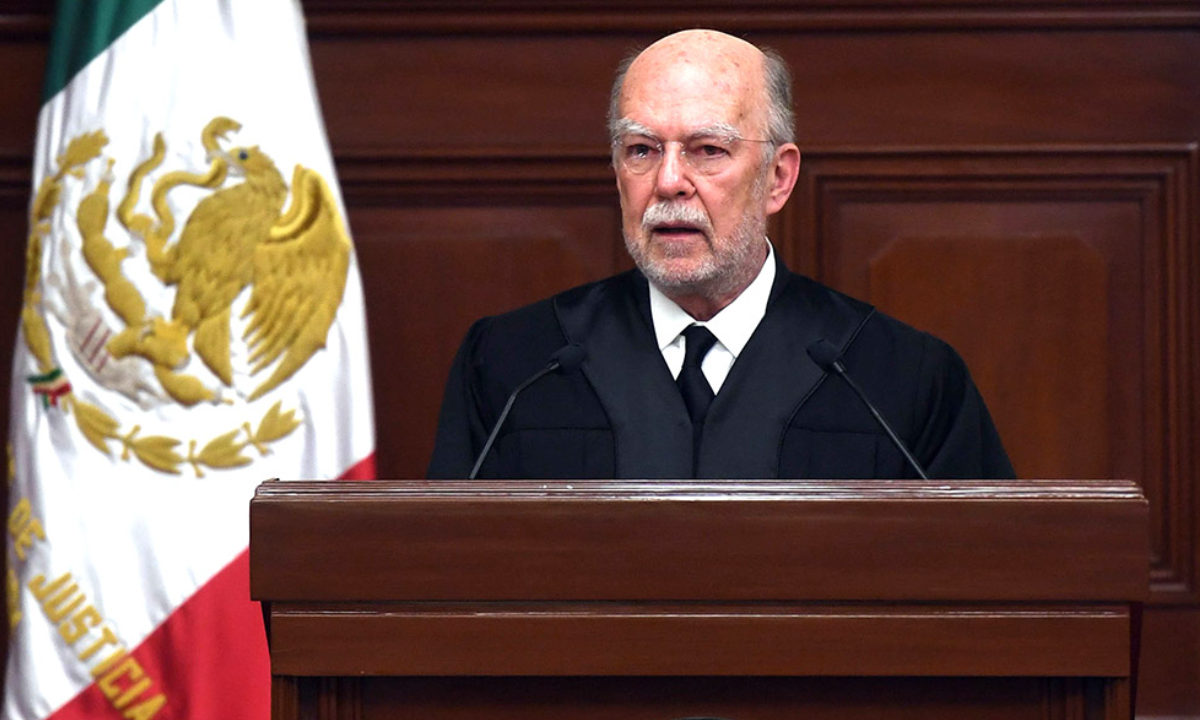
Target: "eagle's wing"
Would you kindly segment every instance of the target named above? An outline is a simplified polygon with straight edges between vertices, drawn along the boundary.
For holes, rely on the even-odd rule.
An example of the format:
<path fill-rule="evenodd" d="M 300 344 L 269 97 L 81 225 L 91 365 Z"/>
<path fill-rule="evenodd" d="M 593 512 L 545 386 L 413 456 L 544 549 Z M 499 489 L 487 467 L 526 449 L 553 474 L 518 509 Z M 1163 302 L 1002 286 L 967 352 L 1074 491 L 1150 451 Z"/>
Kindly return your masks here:
<path fill-rule="evenodd" d="M 332 194 L 324 180 L 315 172 L 297 165 L 293 177 L 291 206 L 271 229 L 269 239 L 258 246 L 254 255 L 255 272 L 253 290 L 243 315 L 253 315 L 244 335 L 251 352 L 252 373 L 256 374 L 283 356 L 269 378 L 255 389 L 249 399 L 254 400 L 279 385 L 305 364 L 314 353 L 325 346 L 327 336 L 342 300 L 348 273 L 351 244 Z"/>

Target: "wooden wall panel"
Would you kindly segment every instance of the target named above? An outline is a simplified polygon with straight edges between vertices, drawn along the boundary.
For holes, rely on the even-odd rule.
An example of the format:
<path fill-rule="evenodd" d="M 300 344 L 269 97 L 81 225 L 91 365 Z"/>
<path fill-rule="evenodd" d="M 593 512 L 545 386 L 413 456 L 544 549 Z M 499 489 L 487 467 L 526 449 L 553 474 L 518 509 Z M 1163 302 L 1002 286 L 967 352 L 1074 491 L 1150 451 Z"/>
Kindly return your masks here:
<path fill-rule="evenodd" d="M 930 32 L 916 29 L 891 34 L 813 35 L 805 34 L 763 38 L 782 48 L 796 72 L 799 124 L 803 137 L 812 144 L 940 146 L 965 142 L 979 145 L 1173 140 L 1194 136 L 1196 118 L 1185 106 L 1200 93 L 1200 79 L 1178 72 L 1178 59 L 1200 52 L 1200 36 L 1152 31 L 1112 33 L 1061 31 Z M 1190 128 L 1191 135 L 1179 135 L 1181 128 Z"/>
<path fill-rule="evenodd" d="M 576 147 L 602 148 L 606 143 L 604 126 L 610 70 L 624 54 L 624 47 L 605 38 L 523 37 L 516 46 L 511 36 L 478 37 L 466 36 L 404 37 L 339 36 L 322 41 L 319 34 L 312 47 L 317 79 L 332 142 L 347 153 L 392 148 L 442 151 L 457 148 L 478 148 L 518 155 L 551 148 Z M 345 108 L 344 112 L 329 113 L 327 108 Z"/>
<path fill-rule="evenodd" d="M 0 376 L 7 382 L 11 375 L 12 359 L 11 346 L 16 334 L 24 280 L 29 188 L 27 182 L 2 182 L 0 186 L 0 241 L 0 306 L 6 309 L 0 315 L 0 356 Z M 0 428 L 6 440 L 9 421 L 8 404 L 8 393 L 4 392 L 1 403 L 5 410 L 0 415 Z"/>
<path fill-rule="evenodd" d="M 26 226 L 28 191 L 24 186 L 19 192 L 6 184 L 0 187 L 0 233 L 5 233 L 0 239 L 0 306 L 6 309 L 0 316 L 0 350 L 0 377 L 7 381 L 12 375 L 11 339 L 16 337 L 18 316 L 24 279 L 24 239 L 18 232 Z M 8 392 L 3 392 L 0 401 L 0 430 L 7 446 L 8 433 L 10 422 L 8 407 Z M 0 648 L 6 648 L 9 635 L 9 623 L 0 623 Z M 7 491 L 3 502 L 0 506 L 5 508 L 5 517 L 7 517 Z M 8 472 L 4 487 L 8 487 Z M 7 559 L 3 567 L 7 568 Z"/>
<path fill-rule="evenodd" d="M 1178 70 L 1181 58 L 1200 57 L 1200 38 L 1193 33 L 1146 30 L 1118 33 L 1004 30 L 981 34 L 917 29 L 894 33 L 798 33 L 769 28 L 747 33 L 754 40 L 780 49 L 795 72 L 798 125 L 804 142 L 815 146 L 876 144 L 917 146 L 971 143 L 988 145 L 1037 142 L 1175 141 L 1196 136 L 1198 121 L 1189 108 L 1200 93 L 1200 79 Z M 346 153 L 417 148 L 436 150 L 485 147 L 518 155 L 550 148 L 601 148 L 605 141 L 603 121 L 612 69 L 625 52 L 658 38 L 629 21 L 597 37 L 594 31 L 531 36 L 473 35 L 378 37 L 339 34 L 318 14 L 311 21 L 315 34 L 313 54 L 332 141 Z"/>
<path fill-rule="evenodd" d="M 414 458 L 428 458 L 433 446 L 434 423 L 450 363 L 470 324 L 479 317 L 479 307 L 493 314 L 533 302 L 564 289 L 614 273 L 619 263 L 620 220 L 615 208 L 580 206 L 531 206 L 363 208 L 351 216 L 362 269 L 372 341 L 372 366 L 375 373 L 378 435 L 391 441 L 379 443 L 377 459 L 381 467 L 412 467 Z M 416 467 L 411 476 L 423 475 L 423 468 Z"/>
<path fill-rule="evenodd" d="M 1187 199 L 1196 186 L 1200 155 L 1193 145 L 1173 148 L 1041 148 L 1037 150 L 909 152 L 847 151 L 811 154 L 802 172 L 800 204 L 792 207 L 806 240 L 796 246 L 797 264 L 827 282 L 952 343 L 967 359 L 1022 477 L 1100 476 L 1136 478 L 1152 502 L 1153 577 L 1156 600 L 1195 602 L 1195 523 L 1176 506 L 1190 507 L 1194 497 L 1190 474 L 1165 471 L 1169 467 L 1189 467 L 1189 409 L 1168 399 L 1186 394 L 1190 375 L 1166 370 L 1173 360 L 1183 369 L 1197 365 L 1195 330 L 1185 321 L 1194 298 L 1172 289 L 1192 286 L 1196 272 L 1178 253 L 1196 242 L 1196 207 Z"/>
<path fill-rule="evenodd" d="M 8 28 L 9 34 L 0 31 L 0 62 L 6 70 L 3 93 L 4 109 L 0 114 L 0 161 L 6 182 L 24 185 L 23 192 L 28 193 L 29 157 L 35 140 L 36 118 L 40 104 L 42 77 L 41 69 L 45 65 L 46 39 L 39 22 Z M 11 68 L 37 68 L 37 72 L 12 72 Z M 0 18 L 3 11 L 0 5 Z"/>
<path fill-rule="evenodd" d="M 1192 607 L 1156 607 L 1145 612 L 1140 670 L 1143 679 L 1139 691 L 1139 715 L 1149 715 L 1193 719 L 1199 716 L 1196 699 L 1200 662 L 1200 614 Z"/>
<path fill-rule="evenodd" d="M 883 239 L 882 247 L 867 259 L 869 278 L 864 296 L 889 313 L 951 342 L 965 358 L 995 416 L 1020 477 L 1110 477 L 1113 451 L 1135 452 L 1140 443 L 1130 447 L 1112 441 L 1124 439 L 1123 422 L 1114 422 L 1108 400 L 1113 379 L 1110 367 L 1108 269 L 1104 260 L 1080 236 L 997 235 L 963 221 L 957 235 L 913 234 L 909 215 L 933 213 L 952 221 L 956 215 L 939 202 L 902 208 L 891 230 L 902 234 Z M 988 207 L 974 208 L 978 216 L 987 216 Z M 1128 213 L 1136 225 L 1137 206 Z M 1046 313 L 1048 306 L 1062 312 Z"/>
<path fill-rule="evenodd" d="M 30 192 L 30 167 L 41 82 L 41 72 L 19 73 L 9 71 L 0 93 L 0 104 L 4 109 L 0 114 L 0 309 L 0 376 L 7 384 L 12 372 L 12 343 L 15 339 L 24 278 L 26 240 L 28 229 L 27 215 Z M 44 66 L 46 50 L 44 23 L 35 18 L 7 26 L 0 21 L 0 68 L 39 68 Z M 1 392 L 0 397 L 0 433 L 7 446 L 9 426 L 9 392 Z M 0 629 L 0 641 L 7 647 L 9 623 L 3 623 Z M 0 5 L 0 19 L 4 19 L 4 9 Z M 7 514 L 7 492 L 4 505 Z"/>
<path fill-rule="evenodd" d="M 36 119 L 41 91 L 41 72 L 13 72 L 9 70 L 0 93 L 0 163 L 0 309 L 0 375 L 6 382 L 10 378 L 12 363 L 12 340 L 15 336 L 24 278 L 25 249 L 28 230 L 27 214 L 30 195 L 30 171 L 32 151 L 35 141 Z M 10 24 L 4 23 L 6 9 L 0 3 L 0 68 L 40 68 L 44 65 L 46 52 L 45 22 L 34 17 Z M 8 392 L 0 393 L 0 429 L 7 443 L 9 418 Z"/>

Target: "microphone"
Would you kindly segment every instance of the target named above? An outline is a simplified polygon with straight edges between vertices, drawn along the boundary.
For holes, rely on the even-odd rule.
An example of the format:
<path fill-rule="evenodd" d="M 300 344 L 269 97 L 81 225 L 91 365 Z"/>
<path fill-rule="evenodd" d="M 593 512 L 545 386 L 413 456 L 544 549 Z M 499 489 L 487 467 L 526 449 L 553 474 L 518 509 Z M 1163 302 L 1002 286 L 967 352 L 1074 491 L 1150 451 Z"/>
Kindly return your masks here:
<path fill-rule="evenodd" d="M 885 432 L 891 441 L 922 479 L 929 480 L 927 474 L 876 408 L 851 378 L 841 359 L 839 351 L 828 340 L 821 338 L 809 345 L 806 350 L 811 359 L 824 371 L 833 373 L 841 377 L 865 405 L 875 420 Z"/>
<path fill-rule="evenodd" d="M 545 376 L 556 371 L 566 374 L 572 373 L 579 368 L 586 354 L 585 350 L 581 345 L 573 343 L 561 348 L 552 355 L 547 365 L 517 386 L 508 397 L 505 405 L 473 467 L 467 479 L 471 480 L 475 479 L 518 395 L 530 386 Z"/>

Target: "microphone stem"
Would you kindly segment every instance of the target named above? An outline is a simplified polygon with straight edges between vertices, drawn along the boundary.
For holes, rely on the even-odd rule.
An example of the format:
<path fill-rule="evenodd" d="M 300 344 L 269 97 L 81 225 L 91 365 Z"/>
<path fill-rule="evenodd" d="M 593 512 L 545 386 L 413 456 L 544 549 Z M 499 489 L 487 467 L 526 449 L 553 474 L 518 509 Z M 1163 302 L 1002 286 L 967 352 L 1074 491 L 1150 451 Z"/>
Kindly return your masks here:
<path fill-rule="evenodd" d="M 894 445 L 900 450 L 906 460 L 916 471 L 921 478 L 925 480 L 929 479 L 925 472 L 890 426 L 876 409 L 867 399 L 865 395 L 851 378 L 840 361 L 835 361 L 832 368 L 848 385 L 864 404 L 880 426 L 884 429 Z"/>
<path fill-rule="evenodd" d="M 555 359 L 541 370 L 516 387 L 508 397 L 503 409 L 474 465 L 467 479 L 474 480 L 477 475 L 512 407 L 517 396 L 526 388 L 547 374 L 555 371 L 560 367 L 560 363 Z"/>

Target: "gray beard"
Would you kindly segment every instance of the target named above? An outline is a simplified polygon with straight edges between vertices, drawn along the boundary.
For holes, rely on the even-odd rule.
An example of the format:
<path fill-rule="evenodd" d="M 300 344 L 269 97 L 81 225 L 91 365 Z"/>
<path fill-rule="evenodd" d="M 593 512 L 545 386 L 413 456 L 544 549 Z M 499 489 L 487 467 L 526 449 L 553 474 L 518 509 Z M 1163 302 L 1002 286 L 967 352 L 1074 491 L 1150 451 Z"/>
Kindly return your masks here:
<path fill-rule="evenodd" d="M 626 247 L 635 263 L 648 280 L 666 295 L 694 295 L 714 300 L 738 293 L 751 283 L 761 269 L 761 261 L 765 237 L 766 219 L 747 212 L 724 242 L 712 242 L 714 247 L 721 246 L 723 250 L 712 254 L 693 270 L 685 274 L 669 271 L 663 263 L 651 258 L 639 243 L 625 234 Z M 642 232 L 647 232 L 649 227 L 665 222 L 688 222 L 702 229 L 708 237 L 712 239 L 712 224 L 703 210 L 670 202 L 661 202 L 649 207 L 643 217 Z"/>

